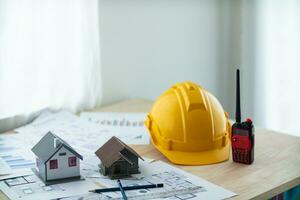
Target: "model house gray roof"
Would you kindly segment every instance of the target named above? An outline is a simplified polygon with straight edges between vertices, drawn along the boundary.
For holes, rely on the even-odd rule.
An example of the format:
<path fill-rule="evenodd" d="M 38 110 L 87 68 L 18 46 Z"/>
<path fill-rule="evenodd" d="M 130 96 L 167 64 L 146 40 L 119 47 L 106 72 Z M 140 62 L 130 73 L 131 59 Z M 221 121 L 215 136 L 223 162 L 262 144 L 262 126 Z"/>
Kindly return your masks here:
<path fill-rule="evenodd" d="M 83 159 L 81 155 L 72 148 L 67 142 L 63 140 L 59 137 L 51 132 L 48 132 L 31 150 L 41 161 L 45 163 L 46 162 L 60 149 L 63 147 L 64 147 L 74 154 L 75 155 L 82 160 Z"/>
<path fill-rule="evenodd" d="M 103 146 L 98 149 L 95 153 L 99 159 L 100 159 L 104 166 L 109 167 L 116 161 L 122 158 L 128 161 L 128 162 L 132 162 L 126 158 L 127 157 L 120 152 L 125 149 L 133 154 L 139 158 L 143 160 L 143 158 L 134 150 L 130 147 L 124 143 L 119 139 L 116 137 L 114 136 L 108 140 Z"/>

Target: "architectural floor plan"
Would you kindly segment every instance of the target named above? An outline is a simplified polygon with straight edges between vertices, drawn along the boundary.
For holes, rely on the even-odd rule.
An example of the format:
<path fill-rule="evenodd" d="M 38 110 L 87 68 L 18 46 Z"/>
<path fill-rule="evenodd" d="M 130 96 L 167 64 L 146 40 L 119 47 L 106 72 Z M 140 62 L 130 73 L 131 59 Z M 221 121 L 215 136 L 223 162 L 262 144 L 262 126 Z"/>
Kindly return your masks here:
<path fill-rule="evenodd" d="M 122 199 L 120 192 L 112 192 L 101 194 L 90 193 L 87 191 L 99 188 L 114 187 L 118 186 L 116 180 L 112 180 L 100 174 L 98 166 L 100 161 L 94 154 L 95 150 L 108 139 L 117 132 L 125 135 L 139 135 L 145 133 L 139 131 L 142 126 L 141 119 L 143 118 L 142 114 L 136 115 L 129 115 L 117 113 L 111 114 L 107 114 L 107 119 L 103 119 L 102 116 L 93 116 L 89 113 L 85 113 L 85 117 L 94 117 L 89 120 L 83 117 L 81 118 L 64 111 L 57 113 L 45 112 L 30 124 L 16 130 L 17 134 L 0 137 L 0 158 L 14 171 L 10 175 L 0 175 L 0 189 L 11 199 L 25 200 L 42 199 L 53 199 L 80 200 L 87 199 L 91 200 L 110 199 Z M 175 167 L 163 162 L 145 158 L 145 161 L 139 161 L 139 169 L 141 173 L 132 175 L 132 177 L 125 179 L 121 179 L 123 186 L 164 183 L 164 188 L 146 189 L 126 191 L 126 195 L 131 199 L 165 199 L 180 200 L 189 199 L 193 200 L 200 199 L 225 199 L 236 195 L 234 193 Z M 52 130 L 59 134 L 82 154 L 84 159 L 81 163 L 81 174 L 86 180 L 55 184 L 46 186 L 30 169 L 35 165 L 35 158 L 30 149 L 46 132 Z M 136 140 L 129 139 L 129 141 L 140 142 L 149 142 L 147 137 Z M 89 121 L 95 118 L 100 120 L 99 123 L 93 123 Z M 124 132 L 130 129 L 130 133 Z M 128 123 L 128 127 L 123 129 Z"/>
<path fill-rule="evenodd" d="M 121 180 L 123 186 L 128 186 L 164 183 L 164 188 L 146 189 L 136 190 L 130 191 L 126 191 L 127 198 L 136 200 L 141 199 L 154 199 L 177 200 L 184 200 L 191 199 L 189 200 L 204 199 L 222 199 L 231 197 L 235 195 L 234 193 L 200 178 L 160 161 L 155 161 L 151 162 L 142 162 L 140 165 L 141 174 L 134 175 L 130 178 Z M 75 196 L 66 198 L 66 200 L 81 200 L 86 199 L 91 200 L 114 199 L 122 199 L 121 192 L 110 192 L 101 194 L 88 193 L 83 195 Z M 105 177 L 98 177 L 93 180 L 97 184 L 106 187 L 117 187 L 117 183 L 115 180 L 111 180 Z"/>
<path fill-rule="evenodd" d="M 10 199 L 14 200 L 18 199 L 22 200 L 45 199 L 54 199 L 58 197 L 66 197 L 71 196 L 75 194 L 83 194 L 91 188 L 96 187 L 95 184 L 87 180 L 83 181 L 79 181 L 61 184 L 46 185 L 34 174 L 31 175 L 21 176 L 5 179 L 0 181 L 0 188 Z"/>

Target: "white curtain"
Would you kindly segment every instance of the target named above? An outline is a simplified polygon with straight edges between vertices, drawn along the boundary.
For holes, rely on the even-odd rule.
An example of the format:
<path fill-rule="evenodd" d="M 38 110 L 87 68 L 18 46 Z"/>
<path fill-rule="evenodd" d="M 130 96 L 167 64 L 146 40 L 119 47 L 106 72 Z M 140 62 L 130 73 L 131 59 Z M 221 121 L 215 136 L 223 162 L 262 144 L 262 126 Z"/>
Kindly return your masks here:
<path fill-rule="evenodd" d="M 99 31 L 98 0 L 0 0 L 0 119 L 6 118 L 18 115 L 28 114 L 34 111 L 47 107 L 55 109 L 63 108 L 75 111 L 93 107 L 100 102 L 101 96 L 100 44 L 99 37 Z"/>
<path fill-rule="evenodd" d="M 247 90 L 247 94 L 248 98 L 253 100 L 249 109 L 259 125 L 274 130 L 300 136 L 299 116 L 300 110 L 300 1 L 294 0 L 279 1 L 267 0 L 261 0 L 257 1 L 244 1 L 242 5 L 242 40 L 242 65 L 248 73 L 244 76 L 249 76 L 252 78 L 247 78 L 248 82 L 248 86 L 250 81 L 251 88 Z"/>

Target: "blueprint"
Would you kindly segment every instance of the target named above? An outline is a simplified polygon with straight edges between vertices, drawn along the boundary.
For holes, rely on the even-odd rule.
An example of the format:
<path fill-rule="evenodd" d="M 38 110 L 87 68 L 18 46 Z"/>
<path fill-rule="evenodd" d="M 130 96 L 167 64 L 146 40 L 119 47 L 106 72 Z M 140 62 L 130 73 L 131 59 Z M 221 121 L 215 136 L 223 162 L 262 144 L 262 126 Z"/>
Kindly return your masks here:
<path fill-rule="evenodd" d="M 0 157 L 0 175 L 6 175 L 12 173 L 12 170 L 6 161 L 1 158 L 3 157 Z"/>
<path fill-rule="evenodd" d="M 65 111 L 62 111 L 57 113 L 53 113 L 49 112 L 43 113 L 36 119 L 31 123 L 15 130 L 18 133 L 17 136 L 24 138 L 28 146 L 34 146 L 49 130 L 62 138 L 78 150 L 82 148 L 90 150 L 92 152 L 98 149 L 98 143 L 92 142 L 88 139 L 94 139 L 94 141 L 107 141 L 108 137 L 109 130 L 103 128 L 81 119 L 77 116 L 69 112 Z M 95 144 L 95 146 L 91 146 L 90 144 Z"/>
<path fill-rule="evenodd" d="M 84 112 L 80 114 L 80 118 L 81 118 L 98 125 L 98 126 L 103 127 L 115 133 L 115 137 L 116 136 L 123 141 L 128 144 L 149 144 L 150 138 L 146 128 L 144 124 L 146 117 L 146 113 L 133 113 L 111 112 Z"/>
<path fill-rule="evenodd" d="M 113 199 L 122 199 L 120 192 L 112 192 L 100 194 L 89 193 L 88 191 L 96 188 L 117 187 L 117 182 L 106 177 L 100 174 L 98 164 L 100 163 L 99 159 L 95 156 L 94 152 L 112 136 L 114 135 L 129 144 L 138 144 L 149 143 L 149 138 L 144 126 L 143 121 L 146 113 L 84 113 L 79 117 L 66 111 L 55 113 L 49 111 L 45 111 L 30 124 L 14 130 L 19 134 L 0 136 L 0 151 L 1 167 L 6 170 L 5 175 L 0 175 L 0 188 L 9 198 L 22 200 L 37 199 L 54 199 L 77 200 L 90 199 L 88 200 Z M 164 162 L 145 158 L 145 161 L 140 161 L 139 168 L 141 174 L 136 174 L 129 178 L 121 180 L 123 186 L 164 183 L 164 188 L 147 189 L 126 191 L 126 195 L 131 199 L 165 199 L 172 200 L 189 199 L 193 200 L 200 199 L 225 199 L 236 195 L 234 193 Z M 78 151 L 82 154 L 84 159 L 81 163 L 81 174 L 86 180 L 50 185 L 46 185 L 33 173 L 29 169 L 35 165 L 35 157 L 29 149 L 42 138 L 48 131 L 52 131 L 64 139 Z"/>
<path fill-rule="evenodd" d="M 234 196 L 236 194 L 223 188 L 198 177 L 181 170 L 161 161 L 154 161 L 150 162 L 140 162 L 140 169 L 141 173 L 126 179 L 121 179 L 122 185 L 127 186 L 150 184 L 164 183 L 164 188 L 146 189 L 126 191 L 126 194 L 129 199 L 155 199 L 178 200 L 188 199 L 192 200 L 203 199 L 213 199 L 211 200 L 225 199 Z M 88 193 L 81 195 L 74 196 L 66 198 L 65 200 L 79 200 L 87 199 L 91 200 L 112 199 L 122 199 L 120 192 L 110 192 L 101 194 Z M 94 179 L 94 183 L 102 187 L 116 187 L 118 186 L 116 181 L 100 175 Z"/>
<path fill-rule="evenodd" d="M 30 168 L 35 166 L 34 156 L 30 150 L 30 149 L 24 142 L 21 138 L 15 137 L 15 135 L 0 135 L 0 181 L 3 177 L 7 177 L 9 174 L 13 173 L 26 171 L 26 169 Z"/>
<path fill-rule="evenodd" d="M 125 179 L 121 179 L 122 185 L 127 186 L 164 183 L 164 188 L 145 189 L 126 191 L 126 195 L 131 199 L 139 200 L 140 199 L 166 199 L 170 200 L 191 199 L 223 199 L 231 197 L 235 195 L 234 193 L 186 172 L 161 161 L 145 158 L 145 161 L 140 161 L 139 168 L 141 173 Z M 100 174 L 98 166 L 99 162 L 95 155 L 85 155 L 84 159 L 81 163 L 81 175 L 85 177 L 85 180 L 71 182 L 67 183 L 55 184 L 46 186 L 34 173 L 27 175 L 23 175 L 7 178 L 0 181 L 0 188 L 6 195 L 12 199 L 28 200 L 31 199 L 52 199 L 79 200 L 87 199 L 91 200 L 104 199 L 122 199 L 120 192 L 112 192 L 100 194 L 88 193 L 88 191 L 98 188 L 113 187 L 117 187 L 117 183 L 116 180 L 112 180 L 107 177 Z"/>
<path fill-rule="evenodd" d="M 81 118 L 67 111 L 53 112 L 47 109 L 42 111 L 40 115 L 29 124 L 25 126 L 15 129 L 18 134 L 8 135 L 0 135 L 0 180 L 7 177 L 6 175 L 31 168 L 35 166 L 35 156 L 30 149 L 49 131 L 51 131 L 65 140 L 75 149 L 82 154 L 91 155 L 108 140 L 113 136 L 116 136 L 128 144 L 149 144 L 149 137 L 143 125 L 143 120 L 146 113 L 139 113 L 135 114 L 131 113 L 84 113 Z M 100 118 L 106 123 L 97 123 L 96 119 Z"/>
<path fill-rule="evenodd" d="M 143 119 L 142 115 L 135 116 L 132 121 L 132 114 L 122 113 L 117 116 L 114 116 L 109 113 L 85 113 L 80 117 L 66 111 L 62 111 L 55 113 L 46 110 L 31 123 L 25 126 L 15 129 L 18 136 L 25 140 L 28 146 L 33 146 L 49 131 L 51 131 L 66 141 L 72 146 L 79 151 L 82 149 L 87 150 L 93 153 L 108 140 L 113 136 L 116 136 L 126 143 L 129 144 L 149 144 L 149 137 L 141 121 Z M 106 124 L 100 124 L 96 123 L 94 117 L 91 121 L 91 117 L 98 116 L 98 115 L 105 116 L 107 115 Z M 120 119 L 127 119 L 125 127 L 113 126 L 107 121 L 112 121 L 112 125 L 116 123 L 114 122 Z M 134 120 L 139 120 L 139 122 L 135 121 Z"/>
<path fill-rule="evenodd" d="M 164 183 L 164 188 L 145 189 L 126 191 L 126 195 L 131 199 L 137 200 L 144 199 L 155 199 L 178 200 L 189 199 L 193 200 L 202 199 L 209 199 L 216 200 L 229 198 L 235 195 L 234 193 L 214 184 L 161 161 L 157 161 L 145 158 L 145 161 L 140 161 L 140 174 L 136 174 L 131 177 L 121 180 L 123 186 L 128 186 Z M 95 159 L 95 156 L 90 155 L 85 162 L 82 162 L 81 173 L 85 178 L 85 180 L 71 182 L 67 183 L 55 184 L 46 186 L 35 174 L 24 175 L 8 178 L 0 181 L 0 188 L 6 195 L 12 199 L 28 200 L 31 199 L 45 199 L 84 200 L 122 199 L 122 196 L 120 192 L 110 192 L 101 194 L 89 193 L 87 191 L 99 188 L 114 187 L 118 187 L 116 180 L 112 180 L 107 177 L 100 174 L 98 168 L 99 160 Z"/>
<path fill-rule="evenodd" d="M 68 183 L 59 184 L 51 185 L 46 185 L 34 174 L 30 175 L 25 175 L 12 178 L 5 179 L 0 182 L 0 189 L 4 192 L 6 196 L 13 200 L 17 199 L 22 200 L 30 200 L 39 199 L 43 200 L 54 199 L 60 197 L 65 197 L 82 194 L 92 188 L 96 186 L 94 183 L 88 180 L 80 181 L 76 181 Z"/>

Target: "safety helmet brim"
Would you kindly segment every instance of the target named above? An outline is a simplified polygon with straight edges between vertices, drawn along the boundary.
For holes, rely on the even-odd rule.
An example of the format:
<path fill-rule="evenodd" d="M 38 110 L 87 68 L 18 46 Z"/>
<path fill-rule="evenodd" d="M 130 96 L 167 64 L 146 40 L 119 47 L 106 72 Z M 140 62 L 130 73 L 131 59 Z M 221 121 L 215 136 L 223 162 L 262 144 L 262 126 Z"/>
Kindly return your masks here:
<path fill-rule="evenodd" d="M 219 163 L 225 161 L 229 159 L 230 143 L 228 142 L 224 147 L 211 150 L 207 151 L 195 152 L 189 152 L 171 151 L 164 149 L 157 145 L 152 142 L 152 143 L 163 155 L 169 159 L 172 163 L 182 165 L 205 165 Z"/>

